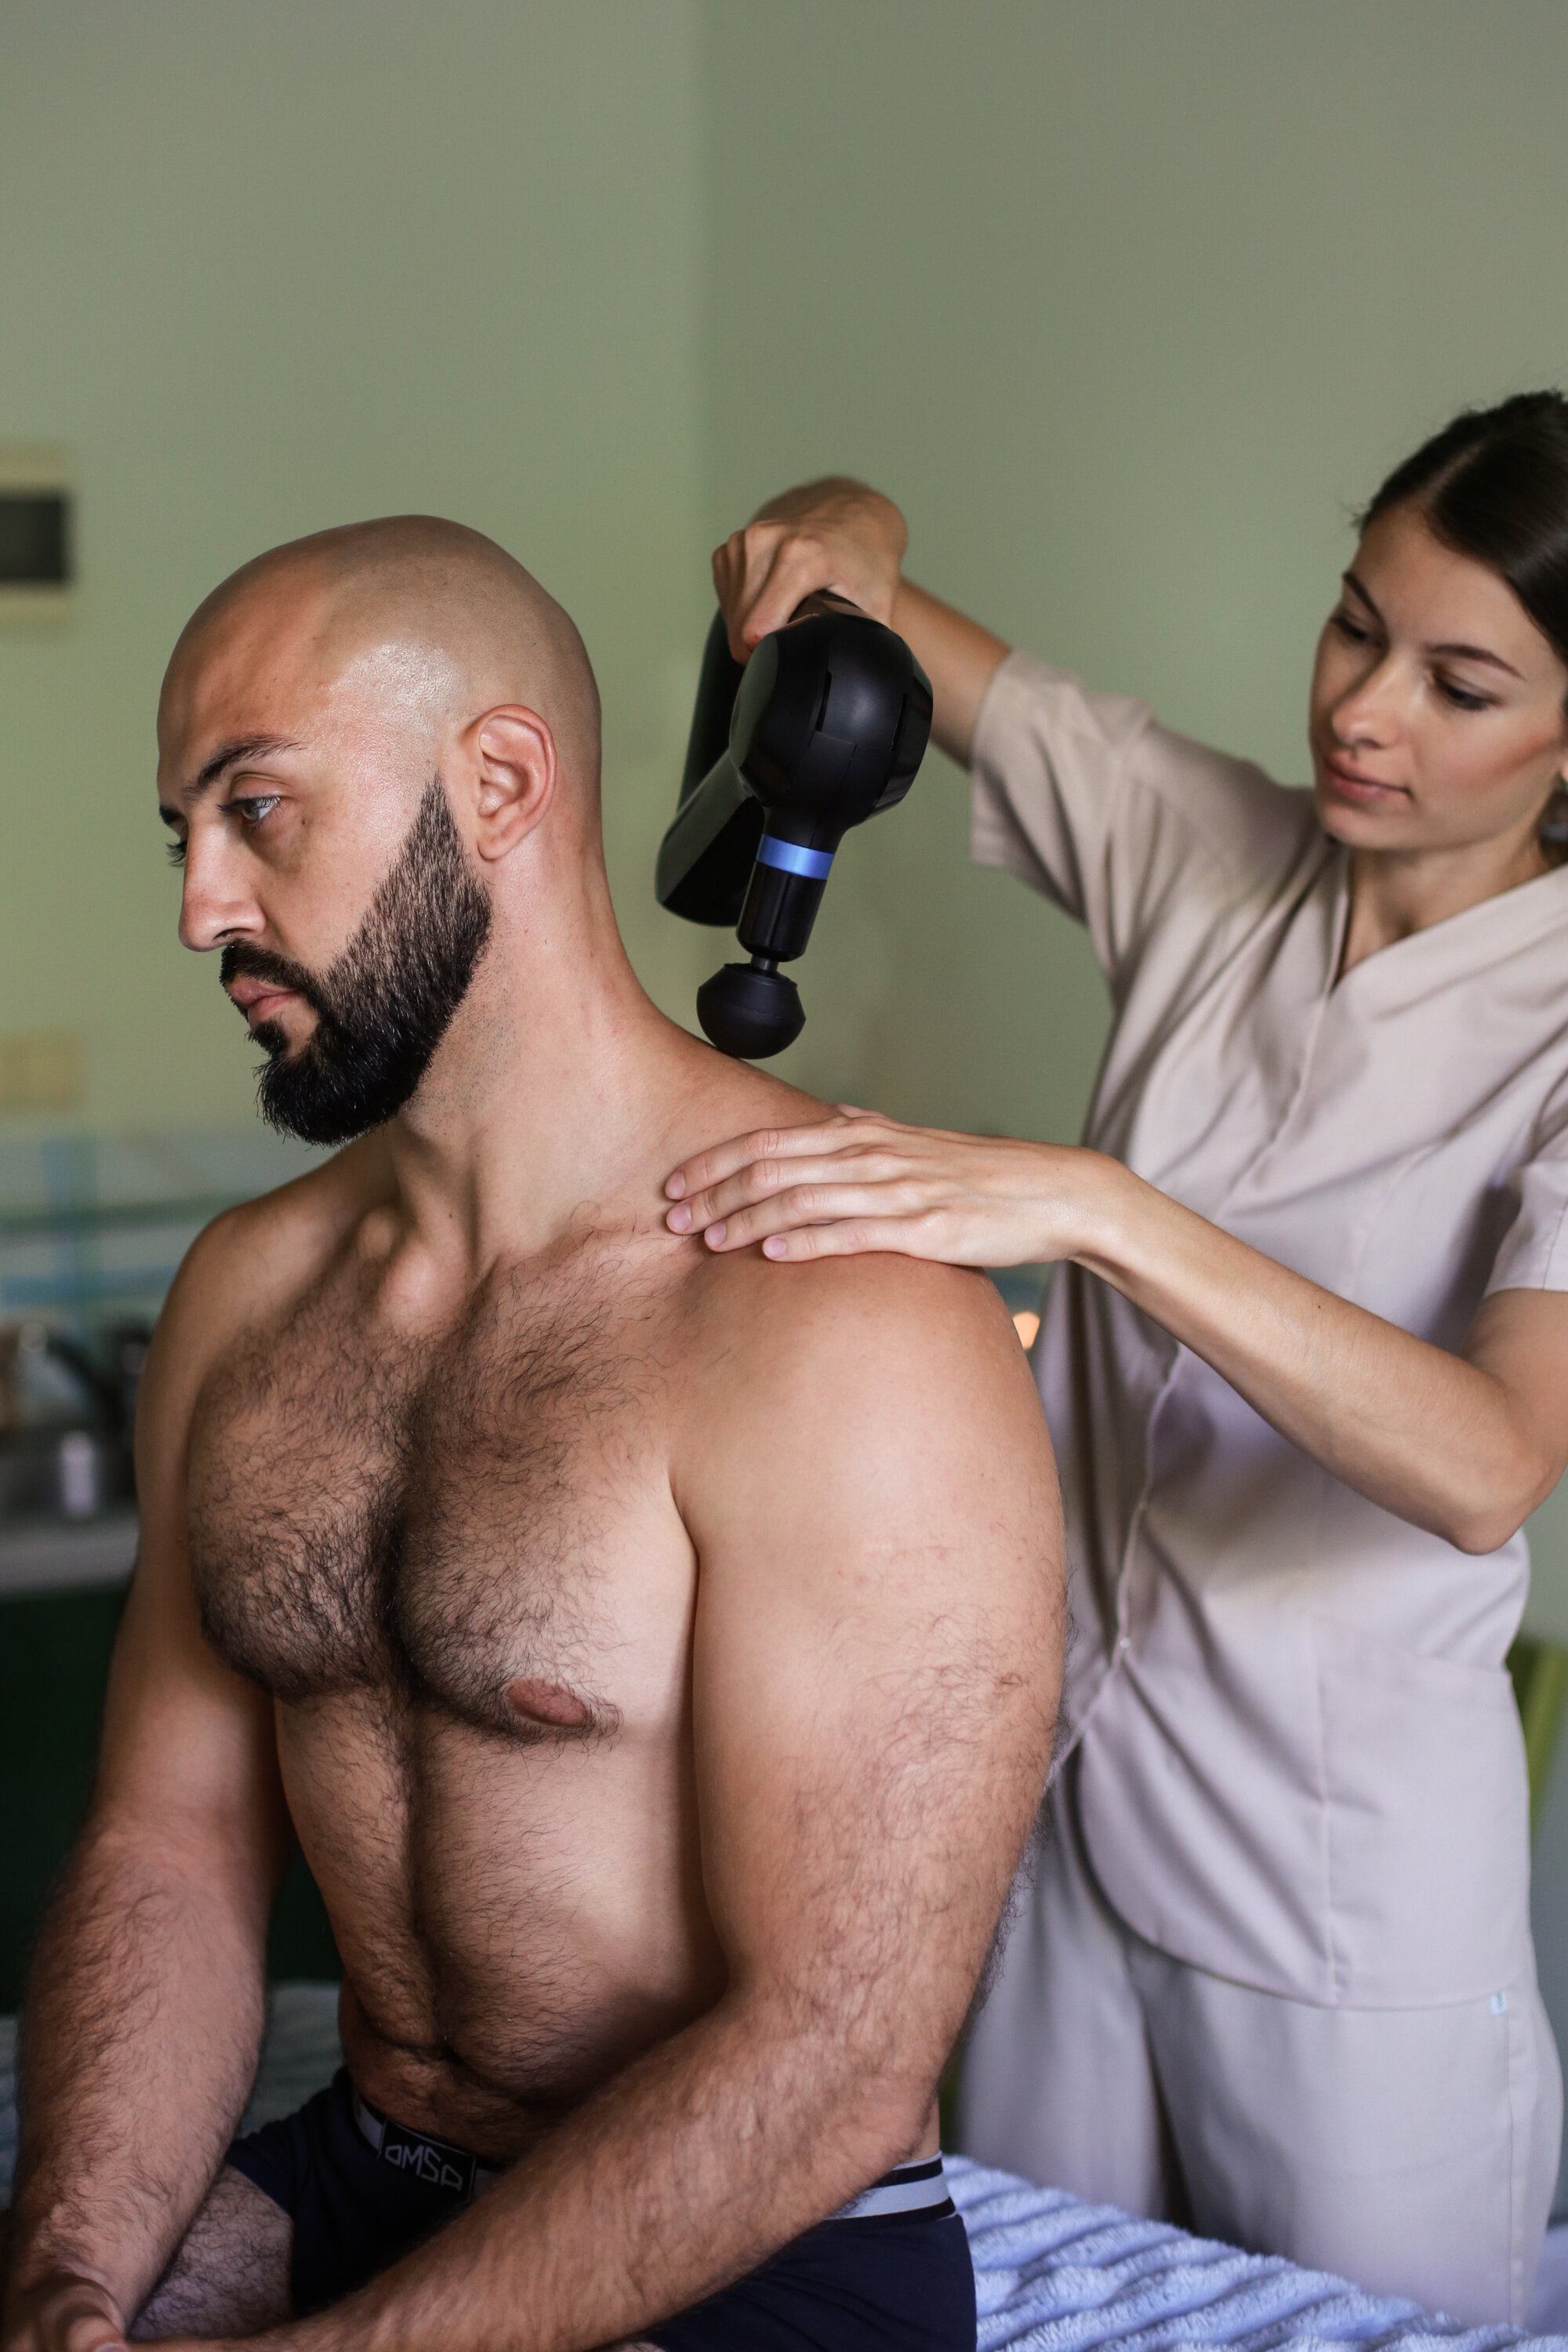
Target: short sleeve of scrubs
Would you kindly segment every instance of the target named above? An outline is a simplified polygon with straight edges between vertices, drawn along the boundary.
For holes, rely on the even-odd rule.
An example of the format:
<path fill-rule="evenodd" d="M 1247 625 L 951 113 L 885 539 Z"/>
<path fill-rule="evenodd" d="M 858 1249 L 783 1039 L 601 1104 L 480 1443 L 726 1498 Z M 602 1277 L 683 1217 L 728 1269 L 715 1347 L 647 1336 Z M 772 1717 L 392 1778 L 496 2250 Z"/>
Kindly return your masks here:
<path fill-rule="evenodd" d="M 1549 1099 L 1539 1122 L 1532 1156 L 1513 1173 L 1508 1189 L 1518 1206 L 1504 1237 L 1487 1286 L 1489 1295 L 1506 1289 L 1525 1288 L 1568 1290 L 1568 1085 Z"/>
<path fill-rule="evenodd" d="M 1016 652 L 996 671 L 978 718 L 973 758 L 972 854 L 976 862 L 1005 867 L 1085 925 L 1115 994 L 1144 944 L 1180 902 L 1190 923 L 1201 907 L 1215 913 L 1236 887 L 1257 891 L 1259 877 L 1300 855 L 1303 794 L 1280 788 L 1250 762 L 1216 752 L 1157 724 L 1145 703 L 1089 692 L 1075 676 Z"/>
<path fill-rule="evenodd" d="M 1295 2000 L 1365 2008 L 1458 2003 L 1508 1983 L 1528 1950 L 1528 1790 L 1505 1658 L 1529 1577 L 1521 1537 L 1479 1559 L 1338 1483 L 1113 1286 L 1070 1263 L 1054 1276 L 1034 1364 L 1061 1468 L 1076 1626 L 1063 1701 L 1081 1744 L 1079 1794 L 1086 1844 L 1107 1900 L 1153 1947 L 1214 1974 Z M 1486 1288 L 1568 1286 L 1568 866 L 1464 909 L 1341 971 L 1350 860 L 1318 824 L 1313 796 L 1161 727 L 1142 704 L 1089 694 L 1076 679 L 1017 653 L 999 667 L 976 722 L 973 845 L 1087 925 L 1111 988 L 1113 1021 L 1084 1139 L 1265 1255 L 1436 1346 L 1459 1346 Z"/>

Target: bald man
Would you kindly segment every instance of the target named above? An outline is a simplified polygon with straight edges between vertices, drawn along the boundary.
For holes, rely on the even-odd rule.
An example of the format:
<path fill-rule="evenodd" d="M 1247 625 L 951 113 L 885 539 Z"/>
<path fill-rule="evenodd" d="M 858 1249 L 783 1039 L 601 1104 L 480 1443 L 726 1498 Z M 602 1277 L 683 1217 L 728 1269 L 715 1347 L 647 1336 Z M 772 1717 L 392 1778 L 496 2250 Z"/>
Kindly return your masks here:
<path fill-rule="evenodd" d="M 160 707 L 160 803 L 184 870 L 181 939 L 208 951 L 261 1049 L 260 1106 L 277 1125 L 342 1150 L 310 1175 L 212 1225 L 181 1268 L 153 1347 L 137 1423 L 142 1550 L 116 1654 L 91 1812 L 43 1929 L 26 2003 L 24 2144 L 6 2352 L 96 2352 L 131 2338 L 255 2336 L 279 2347 L 557 2347 L 973 2352 L 973 2276 L 942 2177 L 933 2105 L 1044 1781 L 1058 1666 L 1060 1539 L 1047 1436 L 1009 1321 L 980 1278 L 895 1258 L 779 1266 L 675 1237 L 662 1218 L 665 1172 L 711 1139 L 811 1114 L 802 1097 L 673 1027 L 641 993 L 616 931 L 599 844 L 597 694 L 572 622 L 510 556 L 468 530 L 408 518 L 321 534 L 248 564 L 200 607 L 174 650 Z M 292 2118 L 234 2141 L 258 2058 L 268 1908 L 295 1837 L 321 1887 L 342 1956 L 342 2074 Z"/>

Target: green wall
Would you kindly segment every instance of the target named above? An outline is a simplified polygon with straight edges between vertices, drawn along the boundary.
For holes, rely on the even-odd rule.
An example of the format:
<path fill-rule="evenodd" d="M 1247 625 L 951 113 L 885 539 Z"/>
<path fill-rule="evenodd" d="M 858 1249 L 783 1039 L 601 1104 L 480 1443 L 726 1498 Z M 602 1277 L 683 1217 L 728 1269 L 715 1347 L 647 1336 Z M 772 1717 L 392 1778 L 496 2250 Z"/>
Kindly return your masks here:
<path fill-rule="evenodd" d="M 611 848 L 637 954 L 656 992 L 687 1002 L 690 942 L 653 910 L 644 877 L 679 754 L 690 648 L 707 596 L 697 509 L 700 214 L 696 8 L 687 0 L 465 0 L 438 9 L 404 0 L 5 0 L 0 31 L 0 438 L 66 442 L 79 468 L 81 584 L 77 617 L 62 630 L 0 628 L 0 1030 L 73 1025 L 87 1041 L 87 1118 L 108 1125 L 247 1121 L 250 1056 L 208 961 L 175 950 L 176 878 L 164 868 L 153 793 L 154 697 L 174 634 L 208 587 L 262 546 L 337 520 L 416 508 L 452 514 L 501 538 L 574 609 L 605 685 Z"/>
<path fill-rule="evenodd" d="M 713 541 L 783 485 L 826 470 L 859 473 L 899 499 L 911 522 L 910 575 L 1099 687 L 1145 695 L 1169 722 L 1300 780 L 1310 651 L 1350 543 L 1348 515 L 1398 456 L 1458 405 L 1542 382 L 1568 383 L 1568 12 L 1560 0 L 722 0 L 703 19 L 707 171 L 705 521 Z M 790 1059 L 805 1085 L 938 1122 L 1067 1139 L 1077 1134 L 1104 1030 L 1104 993 L 1080 936 L 1007 877 L 965 867 L 965 794 L 955 771 L 933 760 L 899 815 L 847 844 L 802 982 L 813 1021 Z M 1568 1643 L 1568 1490 L 1534 1526 L 1533 1629 Z"/>
<path fill-rule="evenodd" d="M 1347 546 L 1346 514 L 1404 449 L 1462 402 L 1568 375 L 1568 12 L 1558 0 L 724 0 L 704 18 L 708 167 L 706 525 L 715 538 L 784 483 L 827 469 L 862 473 L 900 500 L 911 521 L 910 574 L 1100 687 L 1147 695 L 1169 722 L 1300 778 L 1310 649 Z M 1070 929 L 1002 876 L 964 872 L 963 793 L 952 771 L 932 766 L 897 820 L 853 840 L 826 905 L 811 988 L 849 925 L 852 870 L 868 944 L 841 948 L 847 1004 L 797 1049 L 816 1080 L 913 1115 L 1068 1137 L 1076 1131 L 1099 1038 L 1099 982 Z"/>
<path fill-rule="evenodd" d="M 76 1024 L 89 1042 L 88 1118 L 108 1124 L 247 1118 L 247 1055 L 207 966 L 178 955 L 151 803 L 152 708 L 168 645 L 198 595 L 259 545 L 339 518 L 424 505 L 491 529 L 541 572 L 582 619 L 606 688 L 611 857 L 634 953 L 660 998 L 683 1010 L 714 945 L 650 909 L 647 865 L 670 796 L 707 599 L 706 546 L 780 482 L 829 466 L 865 471 L 906 504 L 916 575 L 1101 684 L 1146 692 L 1169 719 L 1297 772 L 1310 644 L 1345 542 L 1344 515 L 1394 455 L 1459 400 L 1568 373 L 1568 146 L 1560 134 L 1568 20 L 1559 0 L 1316 0 L 1306 9 L 1236 0 L 458 0 L 437 11 L 404 0 L 9 0 L 0 39 L 0 437 L 64 440 L 78 462 L 83 579 L 76 619 L 61 631 L 0 627 L 0 1029 Z M 805 974 L 811 1024 L 793 1063 L 806 1081 L 925 1115 L 1070 1135 L 1100 1042 L 1099 987 L 1072 933 L 1001 877 L 964 870 L 962 791 L 935 762 L 903 813 L 849 843 Z"/>
<path fill-rule="evenodd" d="M 582 621 L 605 689 L 611 873 L 635 960 L 659 1001 L 682 1015 L 722 944 L 658 915 L 647 875 L 672 795 L 708 599 L 706 548 L 782 482 L 832 467 L 866 473 L 907 506 L 914 575 L 1102 686 L 1147 693 L 1169 720 L 1299 775 L 1308 659 L 1356 501 L 1400 451 L 1460 401 L 1568 374 L 1568 12 L 1559 0 L 9 0 L 0 18 L 0 436 L 65 441 L 79 467 L 82 583 L 77 617 L 59 632 L 0 628 L 0 1030 L 74 1025 L 87 1040 L 89 1120 L 155 1129 L 249 1118 L 248 1055 L 208 965 L 179 954 L 152 803 L 152 722 L 158 676 L 179 623 L 212 582 L 260 546 L 338 519 L 424 506 L 491 530 L 539 572 Z M 810 1024 L 784 1066 L 809 1085 L 911 1115 L 1061 1138 L 1076 1131 L 1104 1029 L 1100 984 L 1076 933 L 1002 877 L 968 870 L 959 781 L 935 760 L 900 814 L 848 843 L 802 977 Z M 1568 1639 L 1568 1538 L 1555 1538 L 1536 1605 Z"/>

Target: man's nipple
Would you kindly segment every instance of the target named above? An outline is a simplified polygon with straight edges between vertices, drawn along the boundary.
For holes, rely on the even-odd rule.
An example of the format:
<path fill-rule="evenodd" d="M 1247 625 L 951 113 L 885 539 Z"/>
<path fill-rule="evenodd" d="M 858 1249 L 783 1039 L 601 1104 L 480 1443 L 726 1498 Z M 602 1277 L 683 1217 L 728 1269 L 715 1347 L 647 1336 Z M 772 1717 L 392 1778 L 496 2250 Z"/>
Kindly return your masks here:
<path fill-rule="evenodd" d="M 592 1720 L 591 1711 L 584 1702 L 564 1684 L 524 1675 L 507 1684 L 503 1695 L 509 1707 L 517 1717 L 555 1728 L 576 1729 L 586 1727 Z"/>

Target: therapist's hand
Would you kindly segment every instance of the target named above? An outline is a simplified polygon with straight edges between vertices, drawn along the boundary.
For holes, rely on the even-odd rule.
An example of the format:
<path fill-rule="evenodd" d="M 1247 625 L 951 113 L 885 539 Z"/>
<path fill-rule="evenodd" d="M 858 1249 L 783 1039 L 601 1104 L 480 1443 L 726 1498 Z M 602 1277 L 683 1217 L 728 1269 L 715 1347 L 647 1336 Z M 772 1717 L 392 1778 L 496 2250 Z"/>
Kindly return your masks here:
<path fill-rule="evenodd" d="M 786 491 L 763 507 L 749 525 L 732 534 L 712 555 L 713 580 L 735 659 L 744 662 L 762 637 L 786 624 L 802 599 L 817 590 L 833 590 L 887 625 L 891 623 L 909 534 L 901 512 L 886 497 L 847 478 L 829 477 Z"/>
<path fill-rule="evenodd" d="M 1079 1254 L 1104 1219 L 1105 1196 L 1121 1172 L 1113 1162 L 1090 1150 L 905 1126 L 873 1113 L 842 1105 L 824 1124 L 752 1132 L 701 1152 L 681 1165 L 666 1182 L 667 1224 L 672 1233 L 699 1235 L 712 1251 L 728 1251 L 761 1243 L 763 1255 L 784 1261 L 889 1250 L 954 1265 L 991 1266 L 1052 1261 Z"/>

